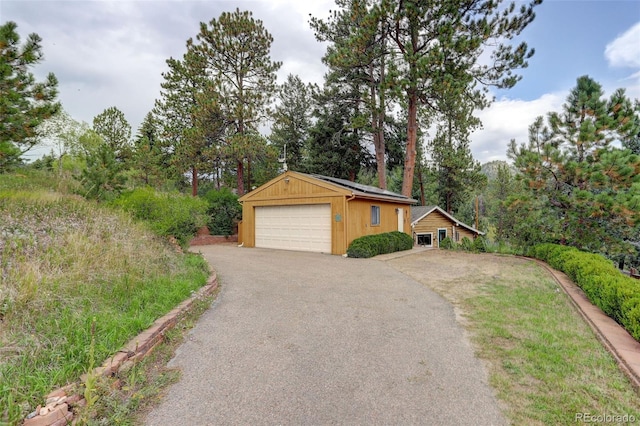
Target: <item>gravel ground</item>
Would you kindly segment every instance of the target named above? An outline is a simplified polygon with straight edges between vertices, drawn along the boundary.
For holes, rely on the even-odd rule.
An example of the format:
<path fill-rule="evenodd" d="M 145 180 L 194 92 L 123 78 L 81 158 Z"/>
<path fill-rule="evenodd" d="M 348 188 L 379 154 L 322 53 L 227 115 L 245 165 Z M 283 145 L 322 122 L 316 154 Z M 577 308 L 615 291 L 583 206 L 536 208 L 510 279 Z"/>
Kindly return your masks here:
<path fill-rule="evenodd" d="M 477 424 L 506 424 L 487 380 L 487 374 L 458 323 L 452 306 L 424 285 L 392 267 L 393 259 L 354 259 L 311 253 L 242 248 L 227 245 L 197 247 L 217 272 L 222 289 L 215 303 L 201 318 L 168 366 L 182 369 L 182 379 L 170 388 L 160 405 L 148 414 L 145 425 L 295 424 L 423 424 L 446 425 Z M 448 277 L 446 263 L 423 271 L 423 276 Z M 402 263 L 417 261 L 428 253 L 403 258 Z"/>

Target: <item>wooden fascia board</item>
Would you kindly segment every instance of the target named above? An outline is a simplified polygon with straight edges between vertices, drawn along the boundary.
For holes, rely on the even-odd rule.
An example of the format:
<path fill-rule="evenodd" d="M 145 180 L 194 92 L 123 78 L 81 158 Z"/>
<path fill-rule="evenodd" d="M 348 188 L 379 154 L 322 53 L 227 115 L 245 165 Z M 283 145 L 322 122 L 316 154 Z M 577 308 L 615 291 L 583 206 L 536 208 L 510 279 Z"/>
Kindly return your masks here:
<path fill-rule="evenodd" d="M 252 191 L 244 195 L 237 200 L 241 203 L 246 201 L 250 201 L 272 185 L 274 185 L 287 178 L 294 178 L 323 188 L 336 193 L 340 196 L 348 196 L 352 195 L 352 191 L 350 191 L 337 185 L 318 179 L 291 171 L 287 171 L 264 184 Z M 271 199 L 286 199 L 291 197 L 276 197 Z M 322 196 L 327 196 L 326 194 Z"/>
<path fill-rule="evenodd" d="M 409 205 L 417 203 L 417 200 L 409 199 L 400 199 L 393 197 L 388 197 L 383 195 L 379 195 L 369 194 L 353 191 L 349 195 L 356 199 L 365 199 L 369 200 L 390 202 Z"/>

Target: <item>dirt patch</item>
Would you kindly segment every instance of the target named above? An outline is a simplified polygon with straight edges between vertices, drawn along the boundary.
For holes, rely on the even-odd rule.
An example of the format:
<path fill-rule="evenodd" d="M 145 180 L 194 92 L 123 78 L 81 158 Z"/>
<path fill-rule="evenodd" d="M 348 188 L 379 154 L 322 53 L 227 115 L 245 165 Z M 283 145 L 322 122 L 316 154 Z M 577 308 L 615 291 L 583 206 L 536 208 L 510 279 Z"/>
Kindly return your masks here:
<path fill-rule="evenodd" d="M 490 254 L 476 254 L 446 251 L 442 250 L 431 250 L 386 261 L 396 269 L 427 285 L 440 293 L 445 297 L 449 294 L 454 295 L 470 295 L 477 294 L 478 282 L 487 282 L 501 278 L 508 273 L 509 266 L 521 265 L 529 261 L 513 257 Z"/>
<path fill-rule="evenodd" d="M 515 267 L 528 263 L 534 263 L 527 260 L 513 257 L 493 254 L 477 254 L 439 250 L 429 250 L 406 256 L 385 260 L 389 265 L 431 288 L 454 305 L 457 319 L 461 324 L 465 324 L 464 313 L 461 309 L 461 305 L 464 300 L 480 294 L 485 284 L 501 279 L 513 277 Z"/>

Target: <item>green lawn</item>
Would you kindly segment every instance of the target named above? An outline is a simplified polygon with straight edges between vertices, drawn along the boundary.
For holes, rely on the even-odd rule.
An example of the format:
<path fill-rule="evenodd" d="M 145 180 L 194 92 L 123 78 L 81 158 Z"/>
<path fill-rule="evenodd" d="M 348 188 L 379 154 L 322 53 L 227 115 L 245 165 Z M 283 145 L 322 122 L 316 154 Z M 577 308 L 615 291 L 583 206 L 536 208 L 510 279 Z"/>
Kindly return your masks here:
<path fill-rule="evenodd" d="M 495 388 L 498 399 L 503 403 L 505 416 L 515 425 L 551 425 L 574 424 L 599 416 L 626 416 L 640 422 L 640 398 L 609 353 L 605 350 L 592 331 L 548 272 L 533 262 L 508 256 L 482 255 L 447 252 L 427 252 L 420 269 L 435 270 L 436 265 L 447 265 L 445 274 L 437 279 L 428 279 L 416 269 L 404 271 L 447 298 L 456 308 L 463 324 L 469 331 L 479 357 L 487 362 L 490 384 Z"/>

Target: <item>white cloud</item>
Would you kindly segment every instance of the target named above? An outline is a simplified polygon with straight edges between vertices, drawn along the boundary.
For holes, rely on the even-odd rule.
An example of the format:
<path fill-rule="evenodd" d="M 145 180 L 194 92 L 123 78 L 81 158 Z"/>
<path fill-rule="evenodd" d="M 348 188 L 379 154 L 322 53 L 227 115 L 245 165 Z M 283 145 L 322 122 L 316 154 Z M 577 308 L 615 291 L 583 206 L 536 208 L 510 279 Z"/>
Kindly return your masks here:
<path fill-rule="evenodd" d="M 636 71 L 621 81 L 627 90 L 627 95 L 633 98 L 640 98 L 640 22 L 638 22 L 606 46 L 604 54 L 608 62 L 611 67 L 626 68 L 631 68 Z"/>
<path fill-rule="evenodd" d="M 611 66 L 616 67 L 621 67 L 640 68 L 640 21 L 633 26 L 606 46 L 605 52 L 605 56 Z"/>
<path fill-rule="evenodd" d="M 503 98 L 496 101 L 489 108 L 477 113 L 483 124 L 483 128 L 472 135 L 470 147 L 475 159 L 483 163 L 495 160 L 506 160 L 506 153 L 508 145 L 511 139 L 515 139 L 519 143 L 526 142 L 528 138 L 528 128 L 538 116 L 545 116 L 548 112 L 560 110 L 567 93 L 549 93 L 531 101 Z"/>

